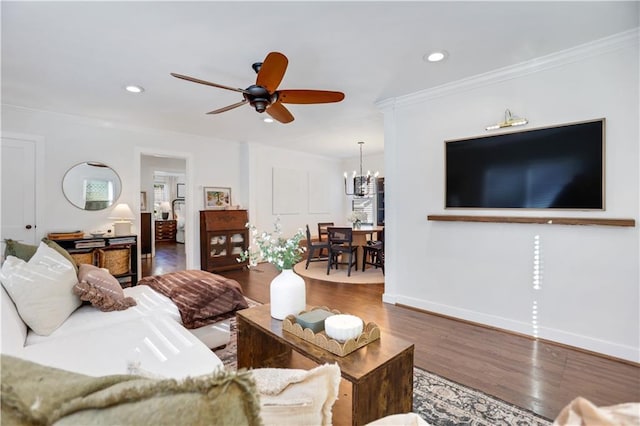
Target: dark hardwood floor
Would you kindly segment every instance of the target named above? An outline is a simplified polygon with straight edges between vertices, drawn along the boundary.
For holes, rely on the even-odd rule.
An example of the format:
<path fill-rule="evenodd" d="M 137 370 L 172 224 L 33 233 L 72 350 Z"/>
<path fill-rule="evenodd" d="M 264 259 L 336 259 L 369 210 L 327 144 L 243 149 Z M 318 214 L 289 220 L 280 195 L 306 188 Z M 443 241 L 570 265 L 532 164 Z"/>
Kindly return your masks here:
<path fill-rule="evenodd" d="M 156 275 L 183 270 L 185 269 L 186 265 L 185 248 L 184 244 L 172 242 L 156 242 L 155 245 L 156 246 L 155 257 L 142 257 L 141 262 L 141 277 Z"/>
<path fill-rule="evenodd" d="M 415 343 L 415 366 L 484 392 L 553 420 L 574 397 L 581 396 L 600 406 L 640 401 L 640 365 L 620 361 L 555 344 L 461 321 L 382 302 L 383 285 L 360 285 L 332 283 L 305 278 L 308 305 L 325 306 L 360 316 L 366 321 L 372 321 L 379 325 L 383 333 L 389 333 Z M 261 264 L 248 270 L 227 271 L 223 275 L 237 280 L 242 286 L 246 296 L 262 303 L 269 302 L 269 284 L 277 272 L 271 264 Z"/>

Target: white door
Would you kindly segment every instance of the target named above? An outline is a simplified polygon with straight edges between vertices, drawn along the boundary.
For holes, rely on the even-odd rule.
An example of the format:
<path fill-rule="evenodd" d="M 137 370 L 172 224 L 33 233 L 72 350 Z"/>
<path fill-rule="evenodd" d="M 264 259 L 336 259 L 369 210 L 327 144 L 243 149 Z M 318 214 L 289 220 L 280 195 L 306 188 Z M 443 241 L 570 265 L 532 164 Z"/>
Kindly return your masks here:
<path fill-rule="evenodd" d="M 7 137 L 2 137 L 1 142 L 1 240 L 10 239 L 17 240 L 29 244 L 35 244 L 36 238 L 36 181 L 35 177 L 36 167 L 36 141 Z M 4 252 L 4 243 L 1 251 Z"/>

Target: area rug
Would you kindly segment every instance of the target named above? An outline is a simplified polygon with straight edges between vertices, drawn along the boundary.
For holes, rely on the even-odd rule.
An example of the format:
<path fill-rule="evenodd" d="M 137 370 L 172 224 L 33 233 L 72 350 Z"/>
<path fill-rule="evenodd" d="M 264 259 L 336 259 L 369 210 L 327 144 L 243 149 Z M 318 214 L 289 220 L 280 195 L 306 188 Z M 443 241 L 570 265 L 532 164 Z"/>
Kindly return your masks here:
<path fill-rule="evenodd" d="M 326 272 L 327 263 L 325 261 L 321 262 L 310 262 L 308 269 L 305 270 L 306 260 L 294 265 L 294 271 L 301 276 L 319 280 L 331 282 L 353 284 L 384 284 L 384 276 L 381 269 L 368 265 L 365 271 L 361 271 L 359 265 L 359 270 L 355 272 L 355 267 L 352 267 L 351 276 L 347 276 L 347 269 L 346 265 L 340 265 L 339 269 L 331 269 L 328 276 Z"/>
<path fill-rule="evenodd" d="M 414 366 L 414 387 L 413 410 L 432 426 L 548 426 L 553 422 L 532 412 L 513 405 L 482 392 L 454 382 Z M 221 359 L 226 369 L 236 370 L 237 331 L 235 317 L 230 321 L 231 331 L 231 341 L 226 347 L 215 351 L 216 355 Z M 260 304 L 247 298 L 250 307 Z"/>

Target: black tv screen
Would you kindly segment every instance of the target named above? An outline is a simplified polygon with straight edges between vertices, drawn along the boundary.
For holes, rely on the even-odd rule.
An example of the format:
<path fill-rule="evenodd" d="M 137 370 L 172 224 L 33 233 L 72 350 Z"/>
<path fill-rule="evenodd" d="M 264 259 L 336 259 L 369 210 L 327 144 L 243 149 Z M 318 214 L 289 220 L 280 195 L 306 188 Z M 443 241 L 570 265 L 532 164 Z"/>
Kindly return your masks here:
<path fill-rule="evenodd" d="M 445 187 L 446 208 L 527 209 L 567 209 L 604 210 L 604 162 L 605 118 L 595 120 L 497 135 L 491 135 L 470 139 L 445 141 L 446 166 Z"/>

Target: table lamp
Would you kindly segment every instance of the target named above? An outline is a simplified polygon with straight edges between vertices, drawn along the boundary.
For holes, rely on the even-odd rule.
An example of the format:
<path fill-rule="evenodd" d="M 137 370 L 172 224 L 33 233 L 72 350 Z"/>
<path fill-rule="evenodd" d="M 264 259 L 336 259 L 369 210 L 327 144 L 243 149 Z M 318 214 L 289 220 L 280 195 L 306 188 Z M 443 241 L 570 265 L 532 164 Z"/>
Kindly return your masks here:
<path fill-rule="evenodd" d="M 162 213 L 162 218 L 163 220 L 167 220 L 169 217 L 169 213 L 171 210 L 171 206 L 169 202 L 168 201 L 164 201 L 160 204 L 160 208 Z"/>
<path fill-rule="evenodd" d="M 110 219 L 117 219 L 114 223 L 114 235 L 116 236 L 131 235 L 131 222 L 134 218 L 133 212 L 129 206 L 125 203 L 120 203 L 115 207 L 111 213 Z"/>

